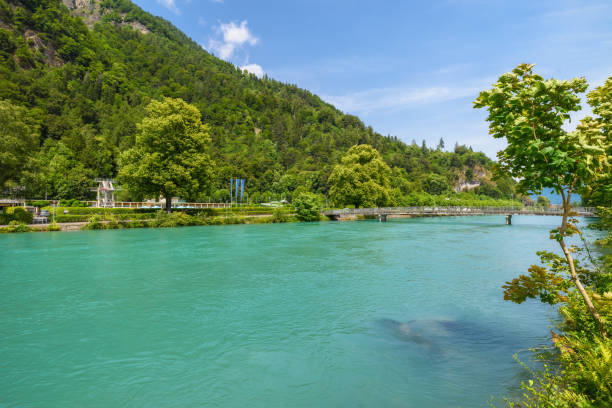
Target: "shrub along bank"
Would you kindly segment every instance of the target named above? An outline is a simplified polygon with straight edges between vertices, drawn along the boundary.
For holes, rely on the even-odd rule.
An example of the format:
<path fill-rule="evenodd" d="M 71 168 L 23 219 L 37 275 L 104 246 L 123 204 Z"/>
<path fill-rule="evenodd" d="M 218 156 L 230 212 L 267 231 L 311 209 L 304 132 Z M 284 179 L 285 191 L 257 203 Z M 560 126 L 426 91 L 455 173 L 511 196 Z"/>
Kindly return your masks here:
<path fill-rule="evenodd" d="M 522 384 L 524 392 L 523 397 L 517 401 L 506 400 L 506 405 L 513 408 L 564 407 L 586 408 L 591 407 L 612 407 L 612 300 L 612 208 L 599 208 L 600 221 L 593 226 L 606 232 L 607 236 L 596 242 L 596 253 L 587 248 L 572 247 L 576 271 L 592 299 L 594 306 L 601 317 L 601 321 L 597 321 L 588 310 L 582 297 L 572 282 L 570 268 L 565 258 L 550 252 L 544 251 L 538 253 L 542 261 L 541 265 L 533 265 L 529 270 L 530 275 L 523 275 L 504 285 L 504 299 L 519 303 L 531 298 L 536 298 L 545 303 L 559 306 L 560 319 L 555 321 L 556 330 L 552 332 L 553 349 L 538 353 L 539 357 L 548 363 L 542 372 L 532 372 L 532 379 Z"/>
<path fill-rule="evenodd" d="M 85 230 L 114 229 L 147 228 L 164 228 L 188 226 L 224 225 L 247 224 L 256 224 L 290 222 L 299 220 L 287 209 L 277 209 L 271 215 L 265 216 L 241 216 L 238 214 L 232 214 L 229 216 L 209 216 L 204 212 L 193 215 L 183 212 L 168 213 L 161 211 L 155 214 L 153 219 L 139 220 L 123 220 L 109 216 L 105 217 L 98 215 L 93 215 L 87 224 L 81 228 Z"/>
<path fill-rule="evenodd" d="M 0 233 L 7 233 L 30 232 L 39 232 L 58 231 L 62 230 L 58 224 L 54 223 L 39 227 L 35 228 L 31 227 L 24 223 L 17 221 L 12 220 L 8 225 L 4 227 L 0 227 Z"/>
<path fill-rule="evenodd" d="M 6 225 L 14 221 L 18 223 L 31 224 L 33 221 L 33 214 L 27 211 L 22 207 L 7 207 L 4 213 L 0 214 L 0 225 Z"/>

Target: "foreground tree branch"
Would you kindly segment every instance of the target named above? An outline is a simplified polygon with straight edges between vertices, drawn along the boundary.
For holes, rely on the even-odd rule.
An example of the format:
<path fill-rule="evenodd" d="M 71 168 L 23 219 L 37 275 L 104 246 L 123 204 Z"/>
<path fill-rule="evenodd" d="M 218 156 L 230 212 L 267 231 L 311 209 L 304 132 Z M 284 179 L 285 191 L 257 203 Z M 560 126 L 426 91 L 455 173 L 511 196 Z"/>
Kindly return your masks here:
<path fill-rule="evenodd" d="M 563 129 L 565 122 L 570 120 L 570 113 L 581 109 L 579 95 L 587 90 L 587 84 L 585 78 L 576 78 L 569 80 L 544 79 L 533 72 L 534 65 L 521 64 L 511 72 L 502 75 L 490 90 L 481 92 L 474 104 L 474 108 L 487 108 L 490 133 L 496 138 L 505 138 L 508 146 L 498 154 L 500 166 L 519 181 L 519 192 L 539 194 L 543 188 L 551 188 L 563 197 L 563 218 L 559 228 L 551 231 L 551 238 L 557 240 L 566 259 L 572 282 L 582 297 L 591 316 L 597 321 L 605 336 L 604 321 L 596 309 L 577 272 L 571 249 L 566 245 L 565 238 L 580 232 L 571 216 L 571 198 L 574 191 L 595 183 L 610 172 L 610 139 L 606 131 L 604 119 L 587 117 L 582 120 L 576 131 L 568 132 Z M 553 277 L 535 270 L 536 278 L 520 277 L 531 286 L 521 293 L 528 297 L 534 297 L 533 287 L 546 288 L 546 283 L 540 280 Z M 506 295 L 508 299 L 521 302 L 525 296 Z M 513 289 L 522 284 L 516 280 L 504 287 Z M 560 285 L 549 282 L 549 287 Z"/>

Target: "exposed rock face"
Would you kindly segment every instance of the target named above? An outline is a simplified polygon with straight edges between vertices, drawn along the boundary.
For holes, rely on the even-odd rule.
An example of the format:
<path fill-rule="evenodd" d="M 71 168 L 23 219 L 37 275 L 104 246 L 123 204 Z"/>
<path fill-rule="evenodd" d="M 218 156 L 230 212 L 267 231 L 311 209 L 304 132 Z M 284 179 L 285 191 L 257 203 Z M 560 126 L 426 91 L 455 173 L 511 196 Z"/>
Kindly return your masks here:
<path fill-rule="evenodd" d="M 460 183 L 454 187 L 454 191 L 456 192 L 460 192 L 470 190 L 480 186 L 482 182 L 478 181 L 468 181 L 470 182 L 466 182 Z"/>
<path fill-rule="evenodd" d="M 99 21 L 104 13 L 99 4 L 99 0 L 62 0 L 64 5 L 70 9 L 74 15 L 81 17 L 89 28 L 93 28 L 94 24 Z M 124 20 L 121 24 L 123 26 L 130 26 L 141 33 L 146 34 L 150 33 L 150 30 L 139 21 L 133 21 L 129 22 L 125 21 L 126 13 L 119 13 Z"/>
<path fill-rule="evenodd" d="M 69 9 L 73 10 L 75 9 L 92 8 L 94 5 L 95 1 L 89 0 L 63 0 L 64 5 L 66 5 Z"/>
<path fill-rule="evenodd" d="M 55 48 L 52 43 L 49 42 L 48 44 L 43 41 L 35 31 L 27 29 L 24 33 L 24 37 L 28 44 L 29 43 L 31 47 L 40 51 L 45 55 L 47 64 L 51 66 L 60 66 L 64 63 L 57 55 Z"/>

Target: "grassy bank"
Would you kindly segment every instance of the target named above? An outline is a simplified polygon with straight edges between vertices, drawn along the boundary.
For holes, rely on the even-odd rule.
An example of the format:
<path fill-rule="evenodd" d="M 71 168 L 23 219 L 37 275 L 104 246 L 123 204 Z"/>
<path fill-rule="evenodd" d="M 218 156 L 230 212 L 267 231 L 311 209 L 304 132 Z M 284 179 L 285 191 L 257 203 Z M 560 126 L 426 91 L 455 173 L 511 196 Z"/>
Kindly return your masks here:
<path fill-rule="evenodd" d="M 155 213 L 154 217 L 149 219 L 123 219 L 109 215 L 104 216 L 96 215 L 92 216 L 86 224 L 80 229 L 87 230 L 111 229 L 150 228 L 165 228 L 190 226 L 253 224 L 280 223 L 285 222 L 295 222 L 299 220 L 287 210 L 280 210 L 270 214 L 243 215 L 238 213 L 231 213 L 227 216 L 210 216 L 202 212 L 193 215 L 183 212 L 177 212 L 169 214 L 162 212 Z"/>
<path fill-rule="evenodd" d="M 110 229 L 151 228 L 164 228 L 186 226 L 253 224 L 290 222 L 301 221 L 293 213 L 293 208 L 280 208 L 274 209 L 262 207 L 249 207 L 226 209 L 192 209 L 174 212 L 170 214 L 160 211 L 155 212 L 148 209 L 120 209 L 73 207 L 56 207 L 55 223 L 34 226 L 18 221 L 11 221 L 8 226 L 0 227 L 0 233 L 38 232 L 68 230 L 62 227 L 70 223 L 70 230 L 78 229 L 87 230 Z"/>

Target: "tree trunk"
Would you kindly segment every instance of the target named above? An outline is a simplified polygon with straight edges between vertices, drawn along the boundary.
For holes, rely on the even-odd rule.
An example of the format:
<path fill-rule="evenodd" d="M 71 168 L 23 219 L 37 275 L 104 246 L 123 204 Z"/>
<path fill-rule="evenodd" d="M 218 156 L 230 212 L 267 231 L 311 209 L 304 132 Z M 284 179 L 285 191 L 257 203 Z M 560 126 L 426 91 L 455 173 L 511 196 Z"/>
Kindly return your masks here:
<path fill-rule="evenodd" d="M 166 211 L 168 214 L 172 212 L 172 197 L 166 195 L 165 197 L 166 201 L 165 205 L 166 209 Z"/>
<path fill-rule="evenodd" d="M 570 198 L 572 192 L 570 188 L 566 197 L 562 190 L 563 208 L 563 213 L 562 224 L 559 231 L 561 235 L 559 243 L 568 263 L 570 270 L 572 280 L 577 288 L 582 297 L 585 302 L 590 313 L 600 326 L 603 335 L 607 336 L 605 329 L 605 323 L 595 308 L 591 300 L 589 295 L 582 284 L 576 272 L 574 262 L 571 253 L 564 240 L 565 233 L 568 226 L 567 221 L 570 210 Z"/>

